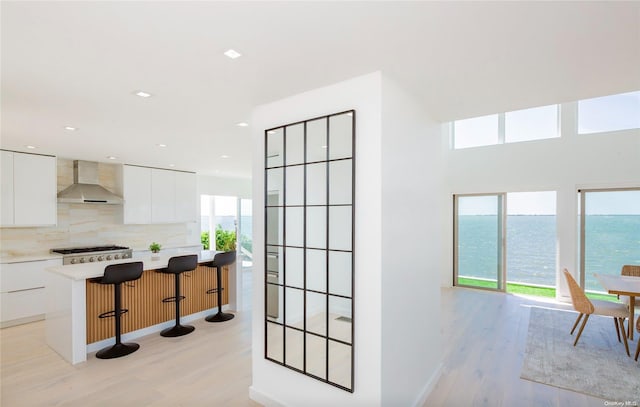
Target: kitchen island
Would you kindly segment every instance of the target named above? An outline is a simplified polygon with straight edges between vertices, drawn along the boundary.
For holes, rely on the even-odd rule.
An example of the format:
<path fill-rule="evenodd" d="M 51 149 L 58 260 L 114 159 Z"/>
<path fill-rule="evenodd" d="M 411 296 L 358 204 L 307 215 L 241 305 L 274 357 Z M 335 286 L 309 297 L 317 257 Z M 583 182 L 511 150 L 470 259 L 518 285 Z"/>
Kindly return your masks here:
<path fill-rule="evenodd" d="M 163 298 L 174 296 L 173 276 L 154 271 L 168 266 L 169 258 L 176 255 L 197 254 L 199 266 L 192 272 L 182 273 L 182 294 L 186 297 L 181 304 L 181 317 L 184 322 L 205 317 L 217 306 L 216 295 L 207 295 L 205 291 L 216 287 L 215 269 L 202 265 L 213 261 L 215 251 L 202 251 L 198 253 L 183 253 L 162 255 L 152 260 L 150 256 L 146 257 L 95 263 L 59 266 L 46 269 L 46 316 L 45 327 L 47 344 L 72 364 L 86 361 L 87 354 L 113 343 L 113 318 L 98 318 L 99 314 L 113 309 L 113 286 L 94 283 L 90 280 L 103 276 L 106 265 L 142 260 L 144 272 L 140 279 L 123 285 L 122 306 L 130 311 L 122 315 L 122 337 L 124 341 L 157 332 L 174 324 L 175 310 L 173 303 L 162 302 Z M 233 294 L 232 286 L 235 280 L 235 266 L 222 268 L 223 304 L 229 304 L 229 294 Z"/>

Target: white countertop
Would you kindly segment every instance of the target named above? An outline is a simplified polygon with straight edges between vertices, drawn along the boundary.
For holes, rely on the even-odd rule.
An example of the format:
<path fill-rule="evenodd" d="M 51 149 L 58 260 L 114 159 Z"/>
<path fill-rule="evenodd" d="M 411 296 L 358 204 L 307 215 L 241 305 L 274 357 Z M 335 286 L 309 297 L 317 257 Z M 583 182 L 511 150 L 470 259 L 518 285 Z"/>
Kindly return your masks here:
<path fill-rule="evenodd" d="M 165 254 L 159 253 L 159 260 L 152 260 L 150 254 L 145 254 L 137 255 L 134 253 L 133 259 L 124 259 L 109 261 L 104 261 L 97 263 L 89 263 L 49 267 L 45 269 L 47 271 L 65 276 L 73 280 L 85 280 L 91 278 L 100 277 L 104 275 L 104 270 L 107 265 L 125 263 L 135 261 L 143 261 L 143 270 L 151 270 L 165 268 L 168 266 L 168 262 L 171 257 L 176 256 L 176 254 Z M 190 253 L 188 252 L 179 253 L 179 255 L 197 254 L 199 263 L 209 262 L 212 261 L 217 251 L 206 250 L 198 252 L 194 251 Z"/>
<path fill-rule="evenodd" d="M 25 262 L 39 261 L 50 260 L 62 259 L 62 255 L 55 253 L 41 253 L 43 254 L 20 255 L 7 255 L 0 257 L 0 263 L 5 264 Z"/>

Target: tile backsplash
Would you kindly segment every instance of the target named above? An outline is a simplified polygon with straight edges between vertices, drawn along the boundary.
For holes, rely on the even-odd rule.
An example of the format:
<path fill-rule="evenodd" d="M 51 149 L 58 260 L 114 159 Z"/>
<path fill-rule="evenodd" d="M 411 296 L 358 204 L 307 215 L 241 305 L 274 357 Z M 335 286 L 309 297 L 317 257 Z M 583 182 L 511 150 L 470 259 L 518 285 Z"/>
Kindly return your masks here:
<path fill-rule="evenodd" d="M 12 228 L 0 228 L 0 256 L 18 256 L 48 253 L 51 248 L 115 244 L 127 246 L 136 249 L 146 249 L 153 240 L 167 247 L 199 244 L 199 223 L 160 224 L 148 225 L 123 225 L 123 205 L 77 204 L 57 203 L 57 225 L 46 227 Z M 112 164 L 99 163 L 99 178 L 102 185 L 118 195 L 122 195 L 121 175 L 121 166 Z M 59 192 L 73 183 L 73 161 L 58 158 L 57 171 Z"/>

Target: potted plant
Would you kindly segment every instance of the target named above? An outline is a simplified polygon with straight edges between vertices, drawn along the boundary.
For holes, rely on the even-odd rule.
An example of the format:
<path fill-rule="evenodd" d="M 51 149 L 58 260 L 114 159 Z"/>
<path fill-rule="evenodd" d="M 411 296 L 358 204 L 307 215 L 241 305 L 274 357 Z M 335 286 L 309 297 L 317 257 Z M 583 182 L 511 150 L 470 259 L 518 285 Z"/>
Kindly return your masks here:
<path fill-rule="evenodd" d="M 161 245 L 160 244 L 156 242 L 152 242 L 149 247 L 149 248 L 152 253 L 152 257 L 151 255 L 152 260 L 157 260 L 161 257 L 157 254 L 159 253 L 161 249 Z"/>
<path fill-rule="evenodd" d="M 230 231 L 222 229 L 221 225 L 217 225 L 216 230 L 216 250 L 225 252 L 232 251 L 236 251 L 236 235 L 235 231 Z"/>

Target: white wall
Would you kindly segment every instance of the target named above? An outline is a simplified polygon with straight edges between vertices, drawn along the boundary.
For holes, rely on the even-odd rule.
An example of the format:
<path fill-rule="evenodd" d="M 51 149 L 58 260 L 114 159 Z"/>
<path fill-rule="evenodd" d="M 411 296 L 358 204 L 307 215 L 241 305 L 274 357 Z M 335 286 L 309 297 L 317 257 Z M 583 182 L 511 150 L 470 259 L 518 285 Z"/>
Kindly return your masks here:
<path fill-rule="evenodd" d="M 241 198 L 251 198 L 251 194 L 252 188 L 251 183 L 251 179 L 239 178 L 230 178 L 202 175 L 197 175 L 197 185 L 198 195 L 208 195 L 231 196 L 235 196 Z"/>
<path fill-rule="evenodd" d="M 442 248 L 443 244 L 442 233 L 445 211 L 443 206 L 444 184 L 440 125 L 426 116 L 422 107 L 391 79 L 384 77 L 382 91 L 382 327 L 382 406 L 403 406 L 422 405 L 426 397 L 439 378 L 441 362 L 440 307 L 440 277 L 443 264 Z"/>
<path fill-rule="evenodd" d="M 578 275 L 578 235 L 577 190 L 583 188 L 640 187 L 640 130 L 635 130 L 585 135 L 578 135 L 576 131 L 576 103 L 561 104 L 561 138 L 446 151 L 447 185 L 450 202 L 452 194 L 490 192 L 557 191 L 557 246 L 558 250 L 557 279 L 560 285 L 559 297 L 568 297 L 563 277 L 559 273 L 564 267 Z M 447 253 L 448 264 L 443 270 L 441 283 L 445 286 L 451 286 L 453 272 L 452 249 L 451 244 Z M 449 227 L 446 241 L 451 242 L 453 238 L 453 227 Z M 449 210 L 447 221 L 452 226 L 453 214 Z"/>
<path fill-rule="evenodd" d="M 264 161 L 264 129 L 351 109 L 356 109 L 356 209 L 355 232 L 356 236 L 355 255 L 355 382 L 353 394 L 339 389 L 275 364 L 264 359 L 264 290 L 253 289 L 253 334 L 252 365 L 253 381 L 250 394 L 257 402 L 272 404 L 276 401 L 285 405 L 297 406 L 310 404 L 332 406 L 366 406 L 379 405 L 381 398 L 381 168 L 381 73 L 373 73 L 364 76 L 301 94 L 256 108 L 252 114 L 253 158 L 253 195 L 254 267 L 253 286 L 257 288 L 264 286 Z"/>

